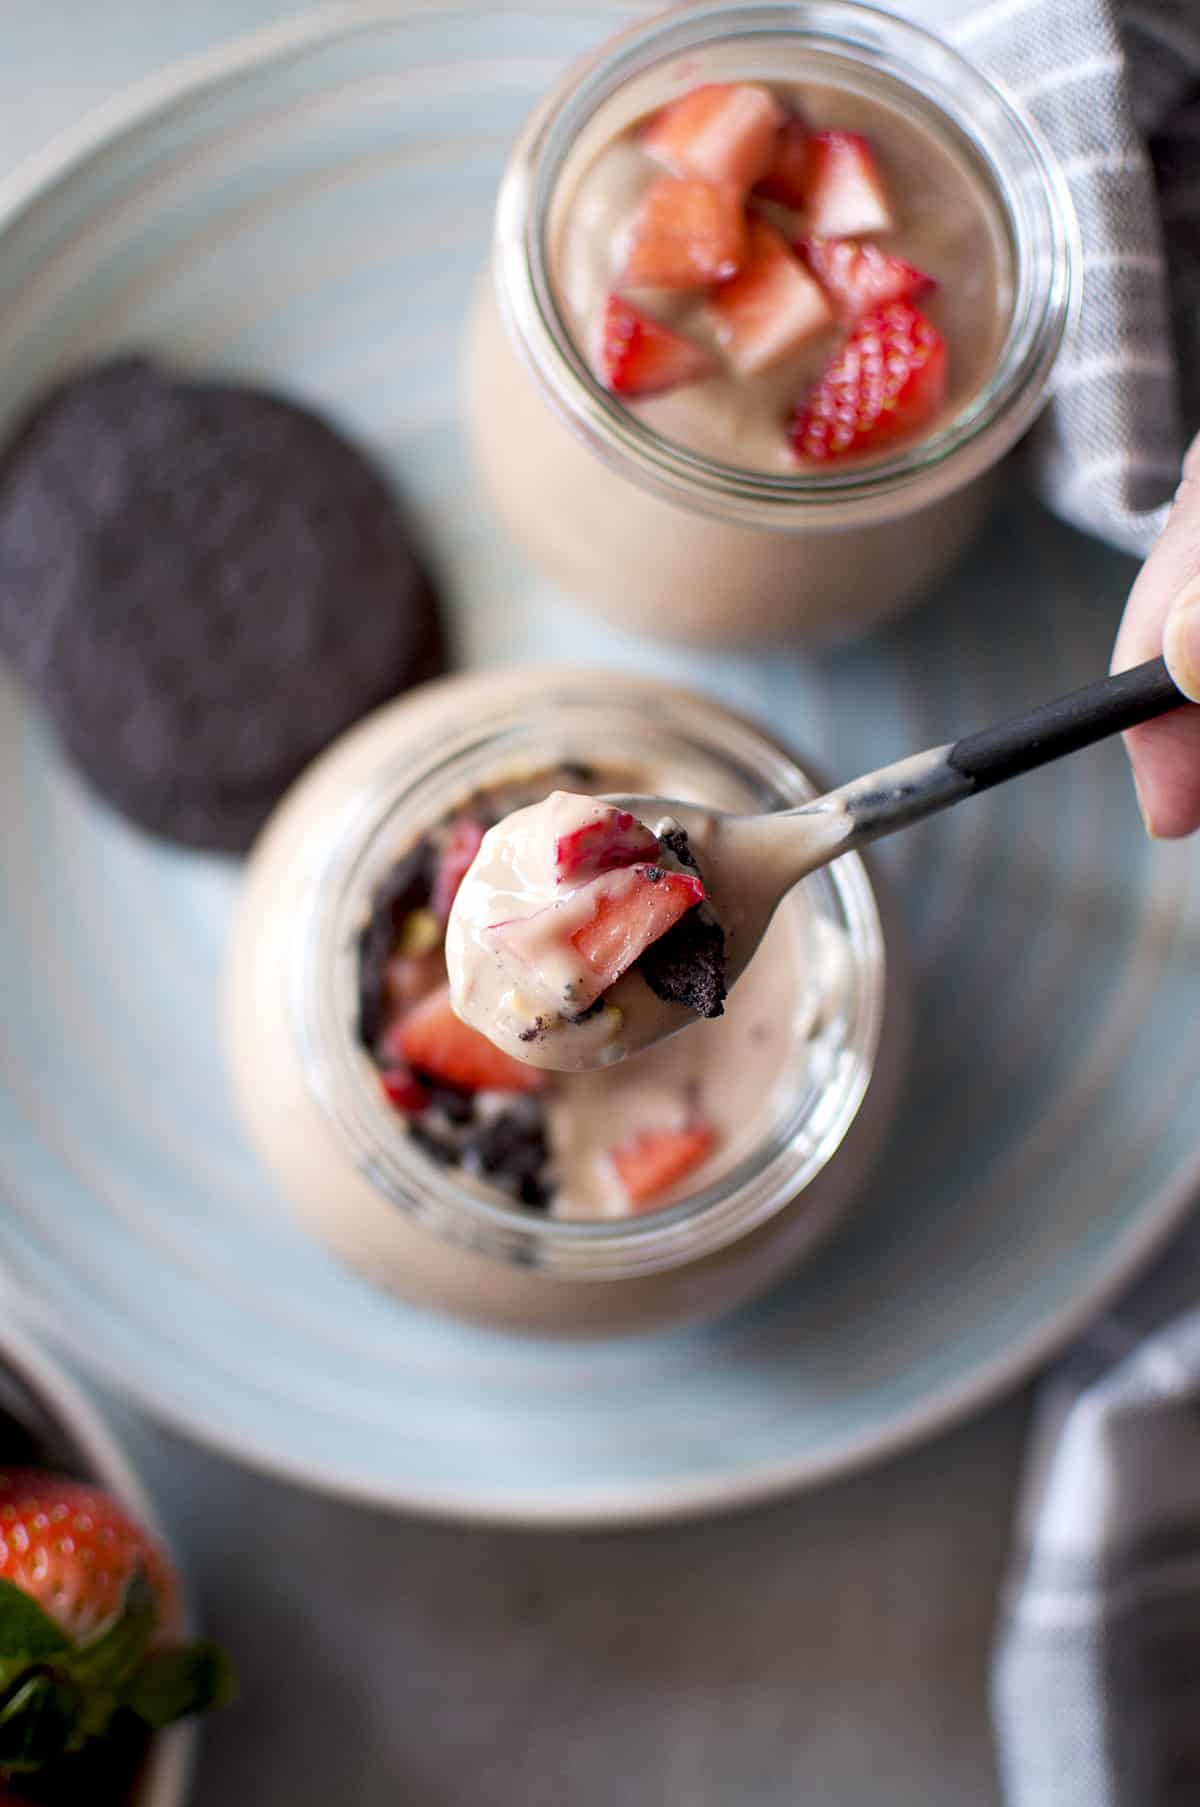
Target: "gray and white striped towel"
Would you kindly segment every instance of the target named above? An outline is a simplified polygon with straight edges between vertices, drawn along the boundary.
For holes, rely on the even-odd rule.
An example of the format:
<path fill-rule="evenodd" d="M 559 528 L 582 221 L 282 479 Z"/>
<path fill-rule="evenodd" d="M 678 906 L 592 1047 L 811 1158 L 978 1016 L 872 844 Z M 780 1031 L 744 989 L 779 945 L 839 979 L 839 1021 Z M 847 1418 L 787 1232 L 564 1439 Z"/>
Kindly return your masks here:
<path fill-rule="evenodd" d="M 1025 104 L 1054 147 L 1070 183 L 1084 244 L 1083 303 L 1076 337 L 1057 374 L 1053 399 L 1028 448 L 1039 490 L 1049 505 L 1067 520 L 1133 553 L 1145 554 L 1161 530 L 1179 474 L 1184 439 L 1200 427 L 1200 0 L 986 0 L 978 6 L 926 0 L 910 9 L 931 22 L 939 15 L 946 36 Z"/>
<path fill-rule="evenodd" d="M 994 1712 L 1008 1807 L 1195 1807 L 1200 1801 L 1200 1292 L 1200 1225 L 1198 1221 L 1131 1295 L 1097 1323 L 1043 1389 L 1026 1474 L 1016 1556 L 1003 1615 L 993 1676 Z"/>
<path fill-rule="evenodd" d="M 1200 1225 L 1199 1221 L 1126 1301 L 1096 1325 L 1046 1385 L 1038 1410 L 993 1677 L 999 1755 L 1008 1807 L 1200 1807 Z M 1200 0 L 914 0 L 913 8 L 1022 99 L 1055 147 L 1072 188 L 1084 245 L 1084 298 L 1077 336 L 1028 450 L 1042 496 L 1062 516 L 1134 553 L 1146 553 L 1161 529 L 1178 478 L 1184 441 L 1200 427 Z"/>

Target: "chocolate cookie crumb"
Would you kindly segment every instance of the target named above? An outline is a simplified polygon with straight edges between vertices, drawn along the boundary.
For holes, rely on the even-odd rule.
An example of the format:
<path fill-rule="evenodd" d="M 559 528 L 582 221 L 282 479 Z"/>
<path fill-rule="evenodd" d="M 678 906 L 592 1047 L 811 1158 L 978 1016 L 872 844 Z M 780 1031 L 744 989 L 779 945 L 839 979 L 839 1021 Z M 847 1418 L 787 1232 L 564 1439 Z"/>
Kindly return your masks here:
<path fill-rule="evenodd" d="M 524 1203 L 541 1209 L 548 1203 L 553 1191 L 546 1178 L 550 1155 L 544 1115 L 540 1107 L 518 1104 L 479 1126 L 466 1139 L 462 1153 L 462 1164 L 465 1169 L 489 1180 Z"/>
<path fill-rule="evenodd" d="M 722 926 L 700 909 L 692 909 L 645 950 L 635 965 L 655 995 L 667 1002 L 678 1003 L 707 1019 L 722 1016 L 727 990 L 725 980 L 725 938 Z"/>
<path fill-rule="evenodd" d="M 682 866 L 698 874 L 700 869 L 692 853 L 688 836 L 680 826 L 665 830 L 659 837 L 660 844 L 667 849 Z"/>
<path fill-rule="evenodd" d="M 605 996 L 601 993 L 588 1007 L 566 1020 L 573 1024 L 578 1024 L 586 1021 L 599 1014 L 605 1008 Z"/>
<path fill-rule="evenodd" d="M 409 1125 L 409 1134 L 414 1142 L 437 1163 L 445 1166 L 458 1164 L 459 1159 L 459 1151 L 453 1142 L 438 1135 L 418 1120 L 412 1120 Z"/>
<path fill-rule="evenodd" d="M 413 910 L 429 906 L 436 863 L 436 853 L 429 840 L 421 840 L 390 868 L 374 897 L 370 916 L 359 937 L 359 1040 L 372 1052 L 384 1026 L 385 972 L 402 919 Z"/>
<path fill-rule="evenodd" d="M 449 1124 L 457 1126 L 465 1125 L 474 1121 L 476 1114 L 475 1099 L 471 1093 L 448 1086 L 425 1074 L 418 1072 L 418 1076 L 428 1087 L 430 1094 L 430 1109 L 440 1111 Z"/>

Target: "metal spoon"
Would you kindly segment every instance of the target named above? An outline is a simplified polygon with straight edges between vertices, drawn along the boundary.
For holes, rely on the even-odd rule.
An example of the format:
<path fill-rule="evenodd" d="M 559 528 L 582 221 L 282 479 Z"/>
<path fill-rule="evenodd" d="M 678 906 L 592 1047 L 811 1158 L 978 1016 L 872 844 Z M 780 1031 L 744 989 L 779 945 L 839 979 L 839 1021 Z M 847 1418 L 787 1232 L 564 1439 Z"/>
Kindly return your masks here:
<path fill-rule="evenodd" d="M 712 909 L 726 931 L 727 981 L 732 986 L 752 958 L 780 901 L 799 880 L 843 854 L 895 832 L 989 788 L 1187 703 L 1160 658 L 1080 689 L 997 726 L 911 756 L 860 777 L 795 809 L 756 816 L 738 815 L 670 799 L 632 795 L 609 799 L 651 825 L 670 817 L 686 831 L 699 861 Z M 695 1020 L 679 1007 L 655 1002 L 655 1007 L 627 1013 L 627 1033 L 620 1038 L 620 1055 L 628 1055 Z"/>

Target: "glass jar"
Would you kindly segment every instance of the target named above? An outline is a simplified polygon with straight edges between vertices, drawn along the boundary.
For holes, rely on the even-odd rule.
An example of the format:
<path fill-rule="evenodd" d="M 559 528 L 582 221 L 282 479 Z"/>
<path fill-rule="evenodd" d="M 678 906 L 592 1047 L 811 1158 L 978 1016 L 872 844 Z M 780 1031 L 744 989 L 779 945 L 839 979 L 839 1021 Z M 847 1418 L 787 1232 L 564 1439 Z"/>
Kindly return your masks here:
<path fill-rule="evenodd" d="M 859 633 L 916 597 L 957 558 L 987 512 L 996 466 L 1040 409 L 1077 300 L 1079 253 L 1070 197 L 1050 153 L 1033 125 L 967 61 L 934 37 L 888 14 L 840 0 L 712 0 L 635 26 L 571 68 L 530 119 L 511 156 L 498 200 L 492 269 L 477 295 L 466 350 L 467 419 L 479 470 L 511 537 L 564 590 L 623 622 L 689 642 L 739 644 L 789 638 L 839 639 Z M 927 437 L 880 459 L 776 475 L 717 462 L 661 437 L 602 386 L 572 341 L 551 279 L 557 209 L 586 164 L 630 123 L 700 82 L 733 78 L 844 88 L 905 115 L 968 167 L 993 199 L 1009 242 L 1012 307 L 990 378 Z"/>
<path fill-rule="evenodd" d="M 755 809 L 790 807 L 812 796 L 814 787 L 788 754 L 752 726 L 704 699 L 629 675 L 532 669 L 468 674 L 425 686 L 381 711 L 330 748 L 280 805 L 254 852 L 240 901 L 229 964 L 227 1014 L 233 1085 L 249 1135 L 307 1226 L 368 1278 L 415 1301 L 488 1323 L 587 1333 L 669 1324 L 716 1315 L 760 1292 L 816 1244 L 860 1192 L 893 1115 L 906 1045 L 906 995 L 867 869 L 855 854 L 805 881 L 784 904 L 799 923 L 835 925 L 841 963 L 822 1031 L 821 1051 L 749 1153 L 713 1184 L 673 1205 L 625 1219 L 581 1222 L 520 1210 L 460 1170 L 431 1163 L 384 1100 L 374 1067 L 357 1038 L 357 941 L 378 882 L 403 849 L 481 786 L 569 761 L 634 767 L 670 771 L 696 800 Z M 815 967 L 804 983 L 824 982 Z"/>

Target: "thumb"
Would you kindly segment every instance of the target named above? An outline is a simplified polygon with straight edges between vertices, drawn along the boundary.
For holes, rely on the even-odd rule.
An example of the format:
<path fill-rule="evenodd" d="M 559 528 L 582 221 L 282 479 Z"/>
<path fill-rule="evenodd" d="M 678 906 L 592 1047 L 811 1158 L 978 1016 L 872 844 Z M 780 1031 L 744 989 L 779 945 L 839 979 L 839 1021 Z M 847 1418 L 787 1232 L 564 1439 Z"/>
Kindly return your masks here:
<path fill-rule="evenodd" d="M 1163 655 L 1172 678 L 1180 690 L 1194 701 L 1200 701 L 1200 572 L 1197 577 L 1180 592 L 1171 605 L 1166 621 L 1163 638 Z"/>
<path fill-rule="evenodd" d="M 1186 695 L 1200 701 L 1200 437 L 1190 447 L 1182 481 L 1165 528 L 1131 590 L 1114 652 L 1113 670 L 1123 670 L 1163 653 L 1172 675 Z M 1200 709 L 1185 708 L 1131 730 L 1125 737 L 1143 816 L 1150 834 L 1163 838 L 1179 837 L 1200 827 Z"/>

